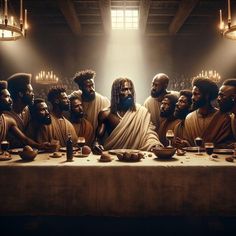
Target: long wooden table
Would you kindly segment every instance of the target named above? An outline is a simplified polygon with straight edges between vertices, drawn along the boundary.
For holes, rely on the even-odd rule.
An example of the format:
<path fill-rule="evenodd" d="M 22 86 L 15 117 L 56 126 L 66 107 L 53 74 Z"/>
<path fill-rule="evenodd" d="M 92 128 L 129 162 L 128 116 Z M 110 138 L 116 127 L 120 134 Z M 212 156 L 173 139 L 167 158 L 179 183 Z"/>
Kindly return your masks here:
<path fill-rule="evenodd" d="M 23 162 L 18 155 L 13 155 L 13 160 L 0 162 L 0 215 L 81 215 L 124 216 L 149 216 L 172 215 L 203 215 L 236 216 L 236 160 L 232 163 L 225 161 L 226 155 L 222 155 L 215 161 L 209 159 L 206 154 L 200 157 L 191 152 L 184 156 L 175 156 L 169 161 L 154 160 L 154 156 L 148 157 L 137 163 L 127 163 L 118 161 L 115 155 L 113 161 L 108 163 L 98 162 L 99 156 L 91 154 L 85 158 L 74 158 L 74 162 L 66 162 L 65 156 L 58 158 L 51 158 L 46 154 L 38 154 L 34 162 Z"/>

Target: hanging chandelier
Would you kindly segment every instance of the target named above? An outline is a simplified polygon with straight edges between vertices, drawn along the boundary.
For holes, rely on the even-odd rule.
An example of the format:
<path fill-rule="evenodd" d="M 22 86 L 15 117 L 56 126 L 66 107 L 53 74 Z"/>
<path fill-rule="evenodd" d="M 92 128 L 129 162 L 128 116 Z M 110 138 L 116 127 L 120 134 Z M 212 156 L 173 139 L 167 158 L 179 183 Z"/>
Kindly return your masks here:
<path fill-rule="evenodd" d="M 219 73 L 218 72 L 217 73 L 215 69 L 214 71 L 212 70 L 205 71 L 201 70 L 203 71 L 193 78 L 201 78 L 203 77 L 211 80 L 216 83 L 219 83 L 221 79 L 221 77 Z"/>
<path fill-rule="evenodd" d="M 236 24 L 232 24 L 231 13 L 231 4 L 230 0 L 228 0 L 228 14 L 227 25 L 225 25 L 225 24 L 222 17 L 222 10 L 220 10 L 220 26 L 219 24 L 220 31 L 223 36 L 224 37 L 228 39 L 236 40 Z"/>
<path fill-rule="evenodd" d="M 27 11 L 25 8 L 24 15 L 23 14 L 23 0 L 20 0 L 20 15 L 19 22 L 16 17 L 10 16 L 8 10 L 8 0 L 4 0 L 4 6 L 2 6 L 2 14 L 0 14 L 0 41 L 13 41 L 21 38 L 24 36 L 26 36 L 27 28 L 28 30 L 27 17 Z M 24 21 L 23 19 L 24 16 Z"/>
<path fill-rule="evenodd" d="M 35 78 L 36 83 L 41 84 L 54 84 L 58 83 L 58 79 L 59 80 L 57 76 L 52 72 L 54 71 L 40 71 L 38 75 Z"/>

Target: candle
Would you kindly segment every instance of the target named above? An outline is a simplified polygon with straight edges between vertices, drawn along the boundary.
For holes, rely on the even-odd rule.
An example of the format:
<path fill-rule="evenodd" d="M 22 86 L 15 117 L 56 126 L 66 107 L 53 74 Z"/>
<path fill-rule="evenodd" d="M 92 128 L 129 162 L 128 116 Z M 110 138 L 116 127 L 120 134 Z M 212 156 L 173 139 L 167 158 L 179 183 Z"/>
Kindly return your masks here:
<path fill-rule="evenodd" d="M 20 2 L 20 22 L 24 21 L 23 20 L 23 4 L 22 0 Z"/>
<path fill-rule="evenodd" d="M 24 23 L 25 27 L 23 28 L 27 29 L 28 28 L 27 21 L 27 9 L 25 9 L 25 25 Z"/>
<path fill-rule="evenodd" d="M 231 13 L 230 0 L 228 0 L 228 22 L 231 22 Z"/>
<path fill-rule="evenodd" d="M 8 0 L 5 0 L 5 14 L 4 12 L 5 16 L 6 18 L 8 13 L 7 1 Z"/>

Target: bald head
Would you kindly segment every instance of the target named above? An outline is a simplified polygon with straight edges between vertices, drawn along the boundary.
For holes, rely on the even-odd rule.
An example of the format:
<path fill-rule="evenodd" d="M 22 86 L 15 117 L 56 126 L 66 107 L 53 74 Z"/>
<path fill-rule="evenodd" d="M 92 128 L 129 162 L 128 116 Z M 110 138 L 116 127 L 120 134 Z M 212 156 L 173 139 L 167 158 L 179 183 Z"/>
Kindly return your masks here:
<path fill-rule="evenodd" d="M 169 81 L 169 77 L 165 74 L 163 73 L 159 73 L 155 75 L 152 81 L 151 94 L 152 97 L 156 98 L 166 94 L 167 92 L 166 90 L 168 86 Z"/>

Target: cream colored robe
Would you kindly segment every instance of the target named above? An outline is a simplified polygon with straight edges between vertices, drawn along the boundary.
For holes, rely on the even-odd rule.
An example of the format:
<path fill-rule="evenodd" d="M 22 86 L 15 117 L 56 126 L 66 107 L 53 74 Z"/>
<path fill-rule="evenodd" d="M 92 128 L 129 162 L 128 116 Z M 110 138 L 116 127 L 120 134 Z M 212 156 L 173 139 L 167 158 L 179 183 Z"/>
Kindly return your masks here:
<path fill-rule="evenodd" d="M 133 112 L 131 111 L 127 111 L 122 119 L 118 125 L 107 138 L 104 144 L 104 148 L 107 150 L 114 149 L 118 149 L 122 148 L 129 149 L 150 150 L 150 148 L 156 145 L 162 146 L 155 131 L 153 126 L 150 121 L 150 114 L 145 107 L 136 104 L 137 110 Z"/>
<path fill-rule="evenodd" d="M 83 109 L 85 114 L 85 118 L 91 123 L 94 129 L 95 130 L 96 130 L 98 122 L 98 113 L 105 108 L 110 106 L 110 102 L 108 98 L 103 96 L 96 92 L 95 94 L 95 98 L 93 101 L 89 102 L 83 102 L 82 100 Z M 80 91 L 75 91 L 70 95 L 75 95 L 79 97 L 81 100 L 81 91 L 79 90 Z"/>
<path fill-rule="evenodd" d="M 202 117 L 202 115 L 198 113 L 198 110 L 195 111 L 187 115 L 187 116 L 185 120 L 183 136 L 184 139 L 188 140 L 191 146 L 195 146 L 194 139 L 197 137 L 201 137 L 203 140 L 203 142 L 213 142 L 216 146 L 226 142 L 232 139 L 232 134 L 229 115 L 225 113 L 221 113 L 221 112 L 215 109 L 214 112 L 213 112 L 206 117 Z"/>

